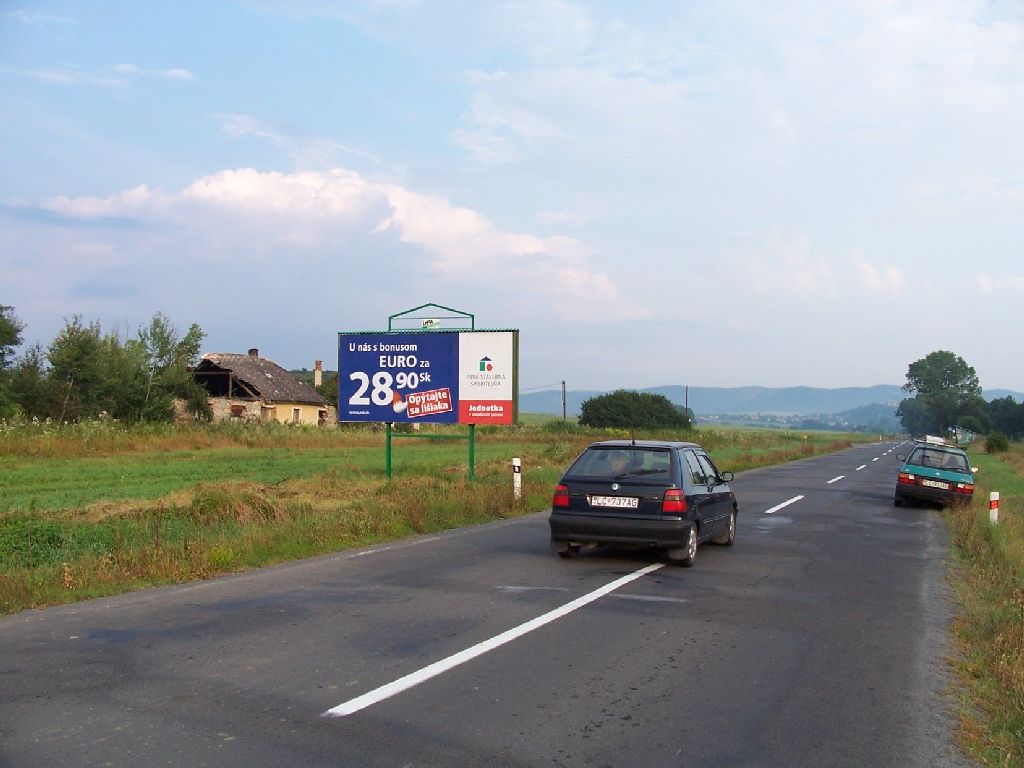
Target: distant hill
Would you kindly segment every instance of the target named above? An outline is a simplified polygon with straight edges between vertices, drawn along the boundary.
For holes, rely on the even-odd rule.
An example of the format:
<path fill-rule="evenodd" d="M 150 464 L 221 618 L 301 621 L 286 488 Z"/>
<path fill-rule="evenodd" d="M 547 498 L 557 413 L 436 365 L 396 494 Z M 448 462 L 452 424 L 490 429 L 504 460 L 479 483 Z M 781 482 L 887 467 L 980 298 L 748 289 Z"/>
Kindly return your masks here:
<path fill-rule="evenodd" d="M 819 388 L 802 386 L 779 388 L 753 386 L 729 388 L 691 386 L 688 393 L 688 405 L 697 417 L 759 415 L 783 417 L 789 422 L 800 417 L 837 424 L 899 426 L 894 411 L 907 395 L 898 385 L 876 385 L 871 387 Z M 555 388 L 540 391 L 521 393 L 519 397 L 519 410 L 527 413 L 562 414 L 561 392 Z M 607 393 L 607 390 L 571 390 L 566 393 L 566 414 L 573 416 L 578 415 L 583 401 Z M 639 390 L 663 395 L 676 404 L 683 405 L 687 395 L 685 386 L 667 385 Z M 983 395 L 988 401 L 1011 396 L 1018 402 L 1024 401 L 1024 393 L 1004 389 L 984 390 Z M 304 368 L 290 372 L 312 386 L 314 372 Z M 324 378 L 333 375 L 335 371 L 324 371 Z"/>
<path fill-rule="evenodd" d="M 754 386 L 731 388 L 689 386 L 688 399 L 685 386 L 669 385 L 640 390 L 663 395 L 676 404 L 683 405 L 685 401 L 697 417 L 727 414 L 761 414 L 779 416 L 812 416 L 845 414 L 853 421 L 870 417 L 873 422 L 879 419 L 885 409 L 856 414 L 855 410 L 869 406 L 885 406 L 893 412 L 907 395 L 898 385 L 877 385 L 869 387 L 850 387 L 833 389 L 806 387 L 771 388 Z M 557 389 L 520 394 L 520 411 L 527 412 L 560 414 L 562 410 L 561 395 Z M 569 415 L 578 415 L 584 400 L 606 393 L 598 390 L 571 390 L 566 393 L 566 410 Z M 1011 395 L 1019 402 L 1024 399 L 1024 394 L 1008 390 L 987 390 L 983 394 L 987 401 Z"/>

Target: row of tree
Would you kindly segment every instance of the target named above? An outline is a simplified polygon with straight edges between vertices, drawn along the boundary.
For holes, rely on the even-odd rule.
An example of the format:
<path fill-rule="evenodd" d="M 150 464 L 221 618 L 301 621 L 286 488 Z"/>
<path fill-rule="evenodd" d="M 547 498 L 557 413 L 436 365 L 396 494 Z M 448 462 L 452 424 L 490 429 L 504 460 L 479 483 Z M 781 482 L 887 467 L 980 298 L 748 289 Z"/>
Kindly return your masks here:
<path fill-rule="evenodd" d="M 78 315 L 69 320 L 45 349 L 38 343 L 16 356 L 25 326 L 16 317 L 13 307 L 0 305 L 0 417 L 23 416 L 68 421 L 105 415 L 124 421 L 169 421 L 175 418 L 174 401 L 179 398 L 193 414 L 209 417 L 209 405 L 205 391 L 195 383 L 187 369 L 197 362 L 204 333 L 196 323 L 182 336 L 164 314 L 158 312 L 135 337 L 125 337 L 113 332 L 104 332 L 98 322 L 85 324 Z"/>
<path fill-rule="evenodd" d="M 98 321 L 86 325 L 78 315 L 67 322 L 46 349 L 37 343 L 18 356 L 24 326 L 15 315 L 13 307 L 0 305 L 0 418 L 21 415 L 67 421 L 104 415 L 126 421 L 169 421 L 175 417 L 174 400 L 183 400 L 191 414 L 210 417 L 206 392 L 189 376 L 188 367 L 196 364 L 205 334 L 196 323 L 182 336 L 164 314 L 158 312 L 133 338 L 103 331 Z M 945 435 L 955 426 L 981 434 L 1000 432 L 1015 440 L 1024 437 L 1024 406 L 1009 396 L 986 402 L 975 369 L 955 353 L 940 350 L 910 364 L 903 390 L 913 395 L 903 400 L 896 413 L 907 433 Z M 689 428 L 693 415 L 661 395 L 620 390 L 584 401 L 579 423 L 597 427 L 650 428 Z M 336 380 L 322 385 L 321 391 L 336 397 Z"/>
<path fill-rule="evenodd" d="M 902 401 L 897 412 L 905 431 L 914 435 L 932 434 L 944 436 L 956 426 L 981 434 L 1000 432 L 1014 439 L 1024 438 L 1024 404 L 1017 403 L 1012 396 L 985 401 L 976 371 L 964 359 L 950 351 L 940 350 L 910 364 L 903 390 L 914 395 Z"/>

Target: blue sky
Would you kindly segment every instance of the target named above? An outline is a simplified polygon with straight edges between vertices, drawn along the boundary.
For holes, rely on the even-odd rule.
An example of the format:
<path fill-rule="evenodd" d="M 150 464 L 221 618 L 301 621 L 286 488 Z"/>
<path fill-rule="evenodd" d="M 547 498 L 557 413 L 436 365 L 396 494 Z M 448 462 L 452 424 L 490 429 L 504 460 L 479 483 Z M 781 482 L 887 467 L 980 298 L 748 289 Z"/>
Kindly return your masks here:
<path fill-rule="evenodd" d="M 371 0 L 364 2 L 0 2 L 0 304 L 13 305 L 29 341 L 47 344 L 73 314 L 131 336 L 159 310 L 183 331 L 195 321 L 208 333 L 203 351 L 242 352 L 253 346 L 285 367 L 336 366 L 336 332 L 386 328 L 388 315 L 429 302 L 473 312 L 479 327 L 521 329 L 521 386 L 528 389 L 563 380 L 574 390 L 667 385 L 842 387 L 904 382 L 908 364 L 940 348 L 954 351 L 975 367 L 984 388 L 1024 389 L 1024 358 L 1014 337 L 1024 293 L 1024 7 L 1018 2 L 599 2 Z"/>

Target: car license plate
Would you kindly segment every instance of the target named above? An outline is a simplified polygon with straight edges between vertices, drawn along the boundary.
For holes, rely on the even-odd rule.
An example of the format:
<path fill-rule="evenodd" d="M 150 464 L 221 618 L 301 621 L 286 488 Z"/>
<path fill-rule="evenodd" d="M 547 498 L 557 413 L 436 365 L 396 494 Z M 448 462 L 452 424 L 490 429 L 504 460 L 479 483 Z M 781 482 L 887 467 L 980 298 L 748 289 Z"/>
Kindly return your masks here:
<path fill-rule="evenodd" d="M 946 483 L 927 479 L 922 479 L 921 483 L 923 486 L 948 490 L 950 486 Z"/>
<path fill-rule="evenodd" d="M 595 495 L 589 497 L 589 502 L 592 507 L 632 508 L 637 508 L 639 499 L 635 497 L 601 496 Z"/>

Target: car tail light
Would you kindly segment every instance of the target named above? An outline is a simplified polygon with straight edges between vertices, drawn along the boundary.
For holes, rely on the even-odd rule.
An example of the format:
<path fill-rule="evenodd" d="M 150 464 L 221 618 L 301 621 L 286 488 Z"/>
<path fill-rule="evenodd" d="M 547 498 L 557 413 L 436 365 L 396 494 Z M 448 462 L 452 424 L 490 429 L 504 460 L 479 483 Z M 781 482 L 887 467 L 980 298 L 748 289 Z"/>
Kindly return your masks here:
<path fill-rule="evenodd" d="M 964 494 L 973 494 L 974 488 L 973 484 L 963 483 L 957 483 L 955 487 L 956 492 Z"/>
<path fill-rule="evenodd" d="M 675 514 L 677 515 L 685 513 L 687 508 L 686 499 L 681 489 L 669 489 L 665 491 L 661 509 L 662 514 Z"/>
<path fill-rule="evenodd" d="M 552 503 L 552 508 L 568 508 L 570 504 L 569 490 L 567 486 L 563 484 L 559 484 L 556 488 L 553 496 Z"/>
<path fill-rule="evenodd" d="M 910 473 L 904 472 L 900 472 L 898 476 L 898 482 L 906 484 L 916 484 L 916 479 L 914 475 Z"/>

